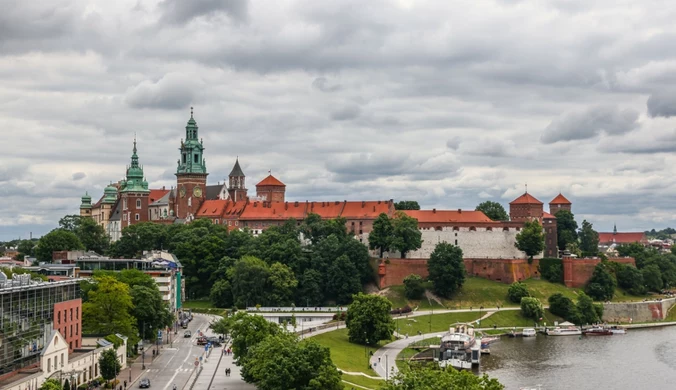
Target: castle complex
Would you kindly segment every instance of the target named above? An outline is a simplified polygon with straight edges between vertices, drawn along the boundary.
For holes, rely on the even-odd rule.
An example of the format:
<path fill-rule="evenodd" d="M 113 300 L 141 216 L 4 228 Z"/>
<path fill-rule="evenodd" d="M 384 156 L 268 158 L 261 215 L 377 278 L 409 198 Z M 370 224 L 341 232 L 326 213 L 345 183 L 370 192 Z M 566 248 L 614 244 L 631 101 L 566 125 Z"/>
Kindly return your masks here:
<path fill-rule="evenodd" d="M 312 212 L 325 219 L 346 218 L 347 229 L 366 244 L 374 221 L 382 212 L 393 218 L 395 212 L 393 200 L 367 201 L 287 201 L 285 197 L 286 185 L 270 174 L 256 185 L 256 196 L 249 196 L 244 173 L 237 158 L 226 182 L 208 186 L 204 142 L 199 136 L 199 130 L 191 108 L 191 115 L 185 128 L 185 139 L 181 139 L 176 171 L 176 186 L 171 188 L 150 189 L 139 161 L 136 139 L 133 144 L 131 163 L 127 168 L 125 179 L 107 186 L 98 201 L 94 203 L 88 193 L 81 198 L 80 215 L 91 217 L 104 227 L 113 241 L 120 239 L 122 229 L 139 222 L 172 223 L 187 223 L 199 218 L 210 219 L 213 223 L 227 226 L 229 230 L 246 228 L 256 236 L 268 227 L 282 224 L 291 218 L 298 223 Z M 514 247 L 515 238 L 527 220 L 539 220 L 546 234 L 544 257 L 558 256 L 555 212 L 571 209 L 571 203 L 561 193 L 549 203 L 549 212 L 544 212 L 543 203 L 527 192 L 509 204 L 510 221 L 492 221 L 483 212 L 464 210 L 417 210 L 403 211 L 408 215 L 417 219 L 423 236 L 423 247 L 410 253 L 411 258 L 428 258 L 437 243 L 445 241 L 461 247 L 467 258 L 523 258 L 523 253 Z"/>

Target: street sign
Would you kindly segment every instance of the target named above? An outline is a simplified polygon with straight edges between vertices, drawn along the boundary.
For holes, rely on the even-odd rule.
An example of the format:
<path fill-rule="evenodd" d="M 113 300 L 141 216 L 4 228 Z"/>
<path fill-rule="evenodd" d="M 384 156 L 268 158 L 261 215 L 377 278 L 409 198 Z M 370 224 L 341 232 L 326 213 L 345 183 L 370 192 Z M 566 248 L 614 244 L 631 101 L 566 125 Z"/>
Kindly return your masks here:
<path fill-rule="evenodd" d="M 194 363 L 195 367 L 198 367 L 200 363 L 198 363 L 200 362 L 196 360 Z"/>
<path fill-rule="evenodd" d="M 157 337 L 160 338 L 162 337 L 162 331 L 160 330 L 158 330 Z"/>
<path fill-rule="evenodd" d="M 206 344 L 208 345 L 205 345 L 205 351 L 208 351 L 210 344 Z"/>

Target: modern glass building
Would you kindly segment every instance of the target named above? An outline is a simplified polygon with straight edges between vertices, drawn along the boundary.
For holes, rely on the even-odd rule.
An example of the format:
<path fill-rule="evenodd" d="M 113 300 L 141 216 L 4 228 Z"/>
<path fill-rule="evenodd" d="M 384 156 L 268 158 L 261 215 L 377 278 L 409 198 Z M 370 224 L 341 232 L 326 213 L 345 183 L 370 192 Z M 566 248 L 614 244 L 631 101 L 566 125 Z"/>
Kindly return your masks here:
<path fill-rule="evenodd" d="M 42 351 L 48 343 L 50 335 L 54 329 L 59 330 L 69 344 L 70 350 L 81 347 L 81 305 L 79 281 L 75 279 L 55 282 L 32 281 L 29 274 L 15 275 L 10 279 L 0 270 L 0 378 L 20 369 L 37 365 Z"/>

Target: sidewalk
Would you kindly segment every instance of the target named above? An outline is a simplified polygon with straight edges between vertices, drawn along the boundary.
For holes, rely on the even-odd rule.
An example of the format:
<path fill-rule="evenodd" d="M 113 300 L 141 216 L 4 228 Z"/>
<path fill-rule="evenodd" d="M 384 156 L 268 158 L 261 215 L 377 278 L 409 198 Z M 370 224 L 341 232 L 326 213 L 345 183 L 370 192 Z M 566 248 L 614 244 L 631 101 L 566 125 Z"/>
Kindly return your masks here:
<path fill-rule="evenodd" d="M 127 385 L 126 387 L 127 389 L 131 388 L 133 384 L 137 382 L 144 373 L 144 371 L 142 368 L 142 355 L 140 355 L 134 360 L 129 359 L 127 367 L 123 367 L 116 379 L 119 380 L 118 390 L 120 385 L 125 390 L 124 384 L 126 380 Z M 153 360 L 151 354 L 151 357 L 146 356 L 145 363 L 146 361 L 146 369 L 149 364 Z"/>

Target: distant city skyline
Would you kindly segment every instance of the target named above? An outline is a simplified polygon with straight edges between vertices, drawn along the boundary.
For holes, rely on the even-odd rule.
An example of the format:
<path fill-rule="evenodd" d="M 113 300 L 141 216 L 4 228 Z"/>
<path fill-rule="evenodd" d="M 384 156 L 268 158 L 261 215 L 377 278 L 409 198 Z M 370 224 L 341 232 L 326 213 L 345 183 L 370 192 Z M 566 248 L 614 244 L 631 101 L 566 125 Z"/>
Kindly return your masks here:
<path fill-rule="evenodd" d="M 545 203 L 561 192 L 572 202 L 577 221 L 590 220 L 597 231 L 638 231 L 676 227 L 676 163 L 676 91 L 672 81 L 676 72 L 676 53 L 670 50 L 676 6 L 651 0 L 624 6 L 611 1 L 488 2 L 400 1 L 185 1 L 178 0 L 97 2 L 52 0 L 45 2 L 18 2 L 0 16 L 0 120 L 5 148 L 0 166 L 0 241 L 40 236 L 55 227 L 62 215 L 77 214 L 82 194 L 100 196 L 105 186 L 124 177 L 136 133 L 139 159 L 151 188 L 175 185 L 177 150 L 193 105 L 204 146 L 210 185 L 225 181 L 237 157 L 252 185 L 271 172 L 287 186 L 287 200 L 416 200 L 426 209 L 471 209 L 484 200 L 496 200 L 505 206 L 525 190 Z"/>

